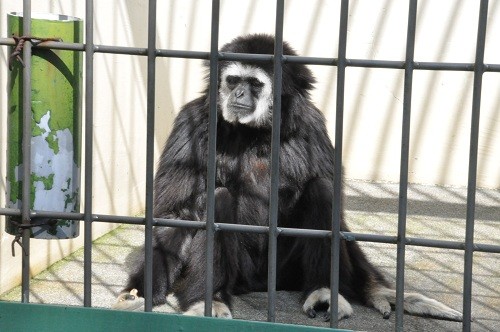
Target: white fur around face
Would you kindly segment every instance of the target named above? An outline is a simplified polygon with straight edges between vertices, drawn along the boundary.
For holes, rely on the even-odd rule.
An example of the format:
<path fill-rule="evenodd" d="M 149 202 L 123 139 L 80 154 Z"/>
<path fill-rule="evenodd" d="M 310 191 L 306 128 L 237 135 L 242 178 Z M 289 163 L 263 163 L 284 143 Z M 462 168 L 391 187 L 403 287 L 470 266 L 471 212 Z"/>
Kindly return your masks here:
<path fill-rule="evenodd" d="M 272 118 L 272 106 L 273 100 L 272 81 L 268 74 L 262 69 L 257 67 L 234 62 L 224 69 L 221 75 L 221 85 L 219 93 L 220 103 L 222 110 L 222 115 L 225 120 L 231 123 L 239 123 L 254 127 L 259 127 L 270 126 Z M 256 108 L 252 114 L 240 115 L 232 111 L 228 105 L 229 96 L 231 92 L 226 83 L 227 76 L 238 76 L 243 78 L 250 77 L 254 77 L 264 84 L 257 102 Z"/>

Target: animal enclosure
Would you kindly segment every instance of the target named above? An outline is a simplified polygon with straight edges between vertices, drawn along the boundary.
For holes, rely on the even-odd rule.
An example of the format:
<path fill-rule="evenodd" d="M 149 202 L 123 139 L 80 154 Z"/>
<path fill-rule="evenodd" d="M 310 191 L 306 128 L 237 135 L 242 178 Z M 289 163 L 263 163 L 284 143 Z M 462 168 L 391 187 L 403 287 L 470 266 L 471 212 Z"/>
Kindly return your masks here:
<path fill-rule="evenodd" d="M 404 329 L 402 302 L 402 293 L 404 289 L 406 247 L 411 245 L 464 251 L 463 294 L 464 331 L 471 330 L 472 268 L 474 251 L 498 255 L 500 251 L 500 245 L 474 243 L 475 202 L 478 158 L 481 96 L 483 74 L 498 75 L 500 68 L 498 63 L 485 63 L 484 54 L 488 13 L 488 1 L 484 0 L 477 4 L 477 33 L 474 62 L 416 61 L 414 56 L 417 19 L 417 1 L 408 0 L 404 60 L 386 60 L 347 58 L 348 28 L 350 2 L 345 0 L 336 2 L 339 7 L 339 35 L 332 38 L 338 45 L 338 54 L 333 54 L 329 57 L 307 56 L 284 56 L 282 52 L 284 9 L 285 4 L 283 0 L 276 2 L 275 40 L 275 56 L 242 54 L 219 53 L 220 1 L 212 1 L 210 40 L 210 51 L 206 52 L 157 48 L 156 38 L 157 23 L 157 2 L 153 0 L 148 3 L 148 32 L 147 47 L 96 45 L 94 41 L 93 13 L 93 1 L 86 1 L 85 30 L 85 42 L 81 44 L 47 42 L 36 47 L 69 50 L 85 53 L 85 105 L 84 152 L 86 165 L 93 165 L 95 140 L 98 133 L 93 125 L 94 111 L 94 58 L 100 53 L 117 54 L 125 56 L 138 56 L 146 59 L 147 103 L 146 123 L 144 132 L 147 137 L 145 147 L 145 217 L 136 217 L 97 213 L 93 208 L 93 193 L 99 190 L 93 183 L 94 177 L 92 167 L 85 167 L 83 190 L 84 206 L 82 213 L 60 213 L 52 211 L 30 211 L 29 204 L 23 204 L 20 210 L 0 208 L 0 215 L 18 216 L 22 217 L 24 234 L 22 244 L 28 255 L 23 255 L 23 302 L 29 302 L 30 241 L 28 233 L 30 223 L 40 217 L 74 220 L 82 220 L 85 225 L 83 237 L 85 251 L 84 306 L 92 307 L 91 285 L 92 257 L 92 225 L 104 222 L 140 225 L 144 226 L 146 250 L 146 262 L 151 262 L 152 252 L 152 227 L 178 227 L 206 229 L 207 235 L 206 314 L 211 314 L 212 288 L 213 239 L 216 232 L 241 232 L 267 234 L 269 243 L 268 294 L 268 321 L 274 322 L 276 313 L 276 244 L 279 237 L 298 236 L 332 239 L 332 313 L 337 311 L 339 241 L 358 241 L 397 244 L 397 269 L 396 286 L 398 293 L 396 311 L 396 330 Z M 336 149 L 335 158 L 336 176 L 333 180 L 335 185 L 334 208 L 331 231 L 278 228 L 277 223 L 278 179 L 277 175 L 280 113 L 277 105 L 273 114 L 273 159 L 269 227 L 259 227 L 219 223 L 209 214 L 208 222 L 185 221 L 154 218 L 152 193 L 155 164 L 155 111 L 158 85 L 157 62 L 162 58 L 189 58 L 209 61 L 211 86 L 217 86 L 217 65 L 219 60 L 251 60 L 274 63 L 274 86 L 281 87 L 281 67 L 283 63 L 298 63 L 336 68 L 336 108 L 334 114 L 335 127 L 333 139 Z M 407 198 L 411 142 L 410 137 L 413 83 L 415 74 L 423 71 L 442 71 L 467 72 L 472 74 L 472 99 L 467 183 L 468 187 L 466 225 L 466 237 L 460 241 L 450 241 L 408 237 L 406 233 Z M 346 133 L 344 126 L 346 82 L 349 78 L 349 69 L 370 68 L 399 70 L 403 73 L 404 85 L 401 108 L 400 141 L 398 223 L 397 236 L 340 232 L 339 227 L 341 191 L 341 177 Z M 209 151 L 207 201 L 209 211 L 214 209 L 215 173 L 215 141 L 211 139 Z M 152 265 L 146 264 L 146 311 L 152 311 Z M 24 1 L 24 34 L 29 35 L 31 1 Z M 26 91 L 24 95 L 26 106 L 30 103 L 30 72 L 26 69 L 24 76 Z M 24 51 L 25 68 L 30 68 L 31 44 L 27 42 Z M 212 115 L 216 110 L 216 89 L 210 90 Z M 13 40 L 9 38 L 0 38 L 0 45 L 13 46 Z M 213 138 L 216 126 L 215 116 L 211 116 L 210 128 Z M 274 100 L 279 101 L 280 89 L 274 89 Z M 26 132 L 31 129 L 29 116 L 24 124 Z M 25 160 L 29 160 L 30 148 L 23 150 Z M 24 189 L 26 203 L 30 187 Z M 25 164 L 25 174 L 29 174 L 29 165 Z M 333 319 L 330 326 L 336 327 L 337 321 Z"/>

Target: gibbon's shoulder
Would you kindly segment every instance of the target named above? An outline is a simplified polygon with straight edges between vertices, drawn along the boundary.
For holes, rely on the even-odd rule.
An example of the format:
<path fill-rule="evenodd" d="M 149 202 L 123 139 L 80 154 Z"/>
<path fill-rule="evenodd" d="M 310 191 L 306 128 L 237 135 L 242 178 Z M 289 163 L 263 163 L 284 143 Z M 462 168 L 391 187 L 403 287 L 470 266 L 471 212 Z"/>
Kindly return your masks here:
<path fill-rule="evenodd" d="M 208 108 L 205 101 L 207 98 L 201 97 L 185 104 L 175 118 L 173 127 L 165 146 L 163 154 L 168 158 L 187 157 L 190 155 L 197 155 L 202 152 L 194 153 L 194 151 L 203 151 L 206 144 L 208 129 Z M 193 141 L 197 143 L 194 145 L 188 143 Z"/>
<path fill-rule="evenodd" d="M 188 126 L 193 131 L 198 128 L 208 125 L 208 104 L 205 96 L 201 96 L 184 105 L 176 116 L 174 128 L 177 127 L 184 127 Z"/>

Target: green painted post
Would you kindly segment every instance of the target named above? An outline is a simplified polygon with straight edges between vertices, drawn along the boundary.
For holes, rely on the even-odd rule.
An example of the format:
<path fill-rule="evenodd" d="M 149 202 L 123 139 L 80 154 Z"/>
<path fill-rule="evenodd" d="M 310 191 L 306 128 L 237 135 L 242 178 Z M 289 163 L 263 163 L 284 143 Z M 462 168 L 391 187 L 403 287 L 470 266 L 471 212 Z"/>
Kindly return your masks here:
<path fill-rule="evenodd" d="M 48 211 L 67 212 L 79 211 L 81 152 L 81 107 L 82 75 L 82 52 L 33 48 L 31 82 L 32 99 L 31 104 L 32 120 L 31 149 L 31 209 Z M 24 111 L 22 105 L 22 65 L 16 61 L 9 77 L 8 126 L 7 205 L 11 208 L 21 208 L 22 158 L 22 115 Z M 32 14 L 31 36 L 39 38 L 59 38 L 66 42 L 82 43 L 83 36 L 83 20 L 63 15 L 47 14 Z M 38 220 L 34 218 L 33 223 L 46 223 L 32 228 L 32 237 L 47 239 L 64 239 L 77 237 L 79 233 L 79 222 L 70 220 Z M 22 36 L 22 13 L 9 13 L 8 18 L 8 27 L 9 35 Z M 15 217 L 7 218 L 6 231 L 11 234 L 17 234 L 18 229 Z"/>

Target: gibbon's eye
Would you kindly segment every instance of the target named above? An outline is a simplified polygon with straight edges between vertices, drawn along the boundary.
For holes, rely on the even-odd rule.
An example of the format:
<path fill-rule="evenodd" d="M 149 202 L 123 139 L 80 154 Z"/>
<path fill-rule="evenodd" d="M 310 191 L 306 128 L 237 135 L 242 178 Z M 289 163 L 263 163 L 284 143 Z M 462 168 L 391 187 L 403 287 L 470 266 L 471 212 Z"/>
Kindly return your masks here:
<path fill-rule="evenodd" d="M 251 77 L 247 79 L 248 83 L 253 87 L 251 88 L 257 89 L 261 89 L 264 85 L 264 83 L 259 80 L 258 79 L 254 77 Z"/>
<path fill-rule="evenodd" d="M 229 75 L 226 78 L 226 82 L 227 84 L 230 88 L 234 88 L 241 80 L 241 78 L 239 76 Z"/>

